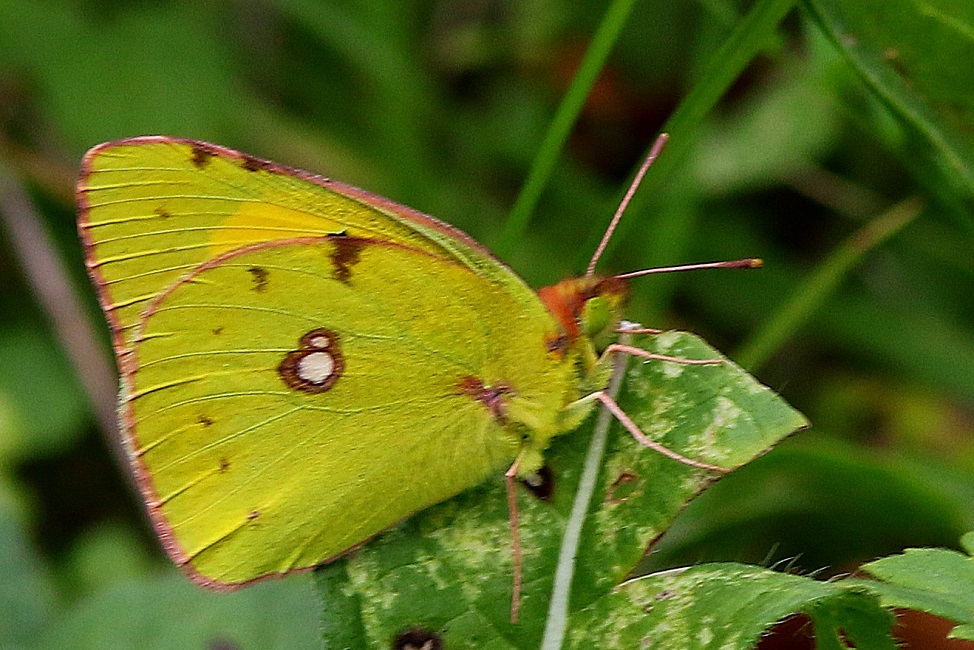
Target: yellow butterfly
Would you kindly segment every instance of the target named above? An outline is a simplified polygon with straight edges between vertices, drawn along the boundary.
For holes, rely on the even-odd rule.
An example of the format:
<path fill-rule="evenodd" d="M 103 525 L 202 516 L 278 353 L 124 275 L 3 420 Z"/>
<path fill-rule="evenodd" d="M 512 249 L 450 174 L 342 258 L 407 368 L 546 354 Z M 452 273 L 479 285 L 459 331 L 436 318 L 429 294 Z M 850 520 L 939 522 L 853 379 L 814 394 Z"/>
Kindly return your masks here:
<path fill-rule="evenodd" d="M 140 137 L 99 145 L 86 154 L 77 192 L 88 268 L 109 321 L 121 376 L 120 413 L 128 452 L 154 526 L 171 558 L 199 584 L 220 589 L 318 565 L 338 557 L 412 514 L 451 497 L 506 469 L 508 481 L 536 476 L 551 438 L 575 428 L 598 401 L 607 405 L 638 438 L 642 435 L 603 391 L 611 367 L 592 340 L 618 326 L 626 276 L 602 277 L 591 272 L 536 292 L 468 235 L 429 216 L 353 187 L 207 143 L 168 137 Z M 719 466 L 684 458 L 642 437 L 642 441 L 685 463 L 716 470 Z M 757 266 L 756 259 L 698 266 Z M 610 352 L 645 353 L 616 346 Z"/>

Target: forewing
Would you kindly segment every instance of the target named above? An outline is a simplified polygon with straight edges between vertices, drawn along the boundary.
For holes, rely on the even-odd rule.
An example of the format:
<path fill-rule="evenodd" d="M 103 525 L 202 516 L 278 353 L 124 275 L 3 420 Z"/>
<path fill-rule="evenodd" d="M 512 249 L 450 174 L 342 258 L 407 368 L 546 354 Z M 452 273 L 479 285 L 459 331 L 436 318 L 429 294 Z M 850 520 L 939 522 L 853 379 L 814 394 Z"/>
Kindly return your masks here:
<path fill-rule="evenodd" d="M 168 289 L 149 307 L 138 331 L 134 352 L 123 363 L 123 407 L 131 449 L 152 518 L 170 554 L 200 582 L 212 585 L 234 584 L 325 562 L 417 511 L 478 484 L 493 471 L 511 464 L 520 443 L 518 433 L 502 424 L 484 401 L 470 393 L 471 379 L 485 386 L 505 386 L 544 418 L 554 422 L 574 390 L 573 365 L 545 348 L 556 328 L 539 301 L 527 302 L 455 261 L 396 244 L 345 237 L 256 244 L 214 259 Z M 305 366 L 296 363 L 313 352 L 326 354 Z"/>
<path fill-rule="evenodd" d="M 508 286 L 509 291 L 524 294 L 529 291 L 518 278 L 467 235 L 438 220 L 365 191 L 212 144 L 160 136 L 149 136 L 107 143 L 90 150 L 84 159 L 78 185 L 79 229 L 86 248 L 87 263 L 111 325 L 116 349 L 121 357 L 131 346 L 131 330 L 148 304 L 174 282 L 200 265 L 228 251 L 255 243 L 311 236 L 342 234 L 403 244 L 442 257 L 452 258 Z"/>

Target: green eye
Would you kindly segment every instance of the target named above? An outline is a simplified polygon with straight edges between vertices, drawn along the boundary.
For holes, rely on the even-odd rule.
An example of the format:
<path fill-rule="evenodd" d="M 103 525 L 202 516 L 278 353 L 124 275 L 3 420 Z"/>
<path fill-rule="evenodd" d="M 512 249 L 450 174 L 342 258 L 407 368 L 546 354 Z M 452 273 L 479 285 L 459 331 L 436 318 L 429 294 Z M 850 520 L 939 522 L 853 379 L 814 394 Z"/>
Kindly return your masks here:
<path fill-rule="evenodd" d="M 615 310 L 608 300 L 601 296 L 596 296 L 586 301 L 581 314 L 581 325 L 584 335 L 590 338 L 595 338 L 604 332 L 611 324 L 615 314 Z"/>

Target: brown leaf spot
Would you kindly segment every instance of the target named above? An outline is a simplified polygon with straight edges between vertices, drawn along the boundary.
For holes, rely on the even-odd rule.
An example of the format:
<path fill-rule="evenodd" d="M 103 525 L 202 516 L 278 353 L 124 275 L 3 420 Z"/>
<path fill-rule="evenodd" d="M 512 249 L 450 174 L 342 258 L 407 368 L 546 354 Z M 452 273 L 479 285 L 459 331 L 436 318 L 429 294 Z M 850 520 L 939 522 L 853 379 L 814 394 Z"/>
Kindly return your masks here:
<path fill-rule="evenodd" d="M 624 471 L 618 477 L 607 489 L 606 502 L 615 505 L 625 502 L 631 495 L 635 488 L 635 484 L 638 480 L 638 476 L 632 472 Z"/>
<path fill-rule="evenodd" d="M 392 646 L 392 650 L 443 650 L 445 646 L 441 635 L 427 628 L 417 627 L 413 627 L 397 635 L 393 641 Z"/>

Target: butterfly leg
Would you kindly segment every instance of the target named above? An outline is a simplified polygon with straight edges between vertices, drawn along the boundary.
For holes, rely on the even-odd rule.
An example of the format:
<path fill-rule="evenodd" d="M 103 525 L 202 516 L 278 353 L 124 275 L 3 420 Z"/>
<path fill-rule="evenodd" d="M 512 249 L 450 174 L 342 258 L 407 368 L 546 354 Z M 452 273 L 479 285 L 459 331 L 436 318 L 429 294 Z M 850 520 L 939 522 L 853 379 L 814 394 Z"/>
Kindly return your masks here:
<path fill-rule="evenodd" d="M 574 404 L 580 404 L 598 400 L 629 432 L 639 443 L 667 457 L 692 467 L 723 473 L 728 473 L 728 469 L 686 457 L 648 438 L 608 393 L 602 389 L 587 395 Z M 666 361 L 688 365 L 717 365 L 725 362 L 721 359 L 688 359 L 652 353 L 626 343 L 612 343 L 604 350 L 600 358 L 600 364 L 608 362 L 614 354 L 627 354 L 650 360 Z M 660 333 L 662 331 L 643 328 L 636 323 L 623 322 L 620 329 L 626 337 L 633 334 Z"/>
<path fill-rule="evenodd" d="M 628 431 L 639 443 L 667 457 L 689 466 L 721 473 L 727 473 L 732 470 L 726 468 L 696 460 L 686 457 L 648 438 L 609 394 L 604 391 L 598 391 L 582 399 L 591 399 L 599 401 Z"/>
<path fill-rule="evenodd" d="M 602 354 L 602 359 L 607 359 L 611 354 L 622 353 L 650 360 L 654 360 L 667 361 L 687 365 L 717 365 L 725 362 L 721 359 L 688 359 L 652 353 L 637 347 L 621 344 L 614 343 L 606 347 Z"/>
<path fill-rule="evenodd" d="M 517 502 L 517 474 L 520 462 L 516 460 L 505 474 L 505 483 L 508 503 L 512 542 L 513 580 L 510 620 L 512 624 L 517 624 L 519 616 L 519 611 L 523 576 L 522 571 L 522 556 L 519 529 L 519 520 Z"/>

